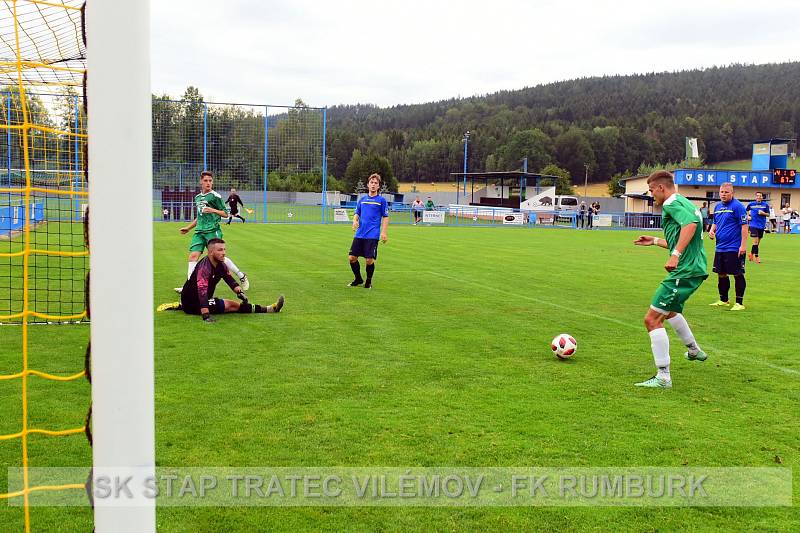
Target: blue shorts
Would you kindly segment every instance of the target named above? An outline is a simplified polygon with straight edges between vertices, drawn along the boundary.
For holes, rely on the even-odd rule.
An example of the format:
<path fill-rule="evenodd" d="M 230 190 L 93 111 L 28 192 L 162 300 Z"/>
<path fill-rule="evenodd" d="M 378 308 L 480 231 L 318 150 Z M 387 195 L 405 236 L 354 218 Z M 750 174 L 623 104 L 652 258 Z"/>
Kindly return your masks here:
<path fill-rule="evenodd" d="M 349 252 L 349 255 L 356 257 L 363 257 L 369 259 L 377 259 L 377 255 L 379 239 L 366 239 L 357 237 L 353 239 Z"/>

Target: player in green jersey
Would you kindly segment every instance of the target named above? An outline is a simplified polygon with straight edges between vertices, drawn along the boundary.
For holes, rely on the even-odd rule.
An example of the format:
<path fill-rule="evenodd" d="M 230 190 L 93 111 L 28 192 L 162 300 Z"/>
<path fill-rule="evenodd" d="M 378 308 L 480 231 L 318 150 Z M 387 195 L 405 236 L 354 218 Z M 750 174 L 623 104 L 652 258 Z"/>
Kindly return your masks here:
<path fill-rule="evenodd" d="M 196 218 L 187 226 L 180 228 L 181 234 L 187 234 L 190 230 L 195 229 L 189 249 L 187 280 L 190 278 L 202 253 L 211 239 L 222 239 L 222 233 L 219 222 L 222 217 L 228 217 L 229 213 L 226 205 L 219 194 L 213 190 L 213 173 L 205 169 L 200 176 L 201 192 L 195 196 L 194 202 L 197 213 Z M 225 263 L 229 270 L 237 275 L 243 290 L 249 290 L 249 280 L 244 272 L 240 270 L 230 258 L 226 257 Z M 183 287 L 178 287 L 174 290 L 180 293 Z"/>
<path fill-rule="evenodd" d="M 656 291 L 644 320 L 651 339 L 651 347 L 657 369 L 657 375 L 635 386 L 655 388 L 671 388 L 669 341 L 664 325 L 665 320 L 669 322 L 688 349 L 684 356 L 693 361 L 704 361 L 708 356 L 699 347 L 689 326 L 682 314 L 684 304 L 708 276 L 707 269 L 707 259 L 702 240 L 703 236 L 702 216 L 699 210 L 691 201 L 676 193 L 673 176 L 665 170 L 658 170 L 649 175 L 647 182 L 656 205 L 662 206 L 662 223 L 664 238 L 642 235 L 633 244 L 643 246 L 658 246 L 671 251 L 669 258 L 664 267 L 668 274 Z"/>

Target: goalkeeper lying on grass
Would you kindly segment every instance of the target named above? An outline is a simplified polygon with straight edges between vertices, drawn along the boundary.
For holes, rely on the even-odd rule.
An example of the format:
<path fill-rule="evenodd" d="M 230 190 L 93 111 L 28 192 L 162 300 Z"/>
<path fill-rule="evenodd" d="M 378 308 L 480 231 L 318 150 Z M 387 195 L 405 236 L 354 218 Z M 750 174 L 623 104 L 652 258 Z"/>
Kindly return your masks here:
<path fill-rule="evenodd" d="M 216 238 L 207 241 L 208 254 L 197 265 L 191 276 L 184 285 L 181 294 L 181 302 L 163 304 L 158 307 L 158 311 L 173 310 L 182 310 L 188 314 L 201 315 L 204 323 L 211 323 L 215 321 L 211 314 L 234 313 L 279 313 L 284 304 L 284 295 L 280 296 L 274 304 L 266 306 L 255 304 L 250 304 L 242 289 L 233 278 L 224 262 L 226 252 L 225 241 Z M 214 291 L 221 278 L 229 285 L 241 302 L 214 297 Z"/>

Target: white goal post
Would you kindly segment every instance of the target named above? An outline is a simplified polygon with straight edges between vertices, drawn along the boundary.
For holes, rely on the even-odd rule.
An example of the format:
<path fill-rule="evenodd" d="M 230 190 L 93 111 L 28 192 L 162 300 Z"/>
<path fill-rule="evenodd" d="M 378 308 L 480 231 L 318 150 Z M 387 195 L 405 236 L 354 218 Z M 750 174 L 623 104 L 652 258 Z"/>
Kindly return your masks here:
<path fill-rule="evenodd" d="M 148 0 L 123 1 L 89 0 L 86 5 L 88 129 L 90 228 L 93 464 L 95 481 L 103 474 L 117 476 L 126 472 L 133 476 L 130 486 L 141 486 L 145 477 L 155 475 L 154 421 L 152 190 L 150 54 L 150 4 Z M 135 489 L 132 498 L 95 498 L 95 526 L 97 533 L 155 532 L 155 501 Z M 120 210 L 119 197 L 124 196 L 124 209 Z"/>

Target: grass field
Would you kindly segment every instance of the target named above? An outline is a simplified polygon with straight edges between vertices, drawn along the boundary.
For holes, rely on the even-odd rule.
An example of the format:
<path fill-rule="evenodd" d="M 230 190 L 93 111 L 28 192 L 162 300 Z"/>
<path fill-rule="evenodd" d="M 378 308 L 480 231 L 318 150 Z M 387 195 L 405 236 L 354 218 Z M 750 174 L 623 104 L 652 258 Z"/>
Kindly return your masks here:
<path fill-rule="evenodd" d="M 763 265 L 748 265 L 747 311 L 737 314 L 707 306 L 717 297 L 715 280 L 710 278 L 690 300 L 684 313 L 710 360 L 690 364 L 671 329 L 673 390 L 640 390 L 631 385 L 653 374 L 653 362 L 642 320 L 667 258 L 663 250 L 633 247 L 634 232 L 512 228 L 390 227 L 390 243 L 381 247 L 372 291 L 344 286 L 352 277 L 345 258 L 352 234 L 347 226 L 238 224 L 224 227 L 230 255 L 251 277 L 250 301 L 269 304 L 280 293 L 286 294 L 286 310 L 278 315 L 223 316 L 212 326 L 177 312 L 156 315 L 156 453 L 158 466 L 463 466 L 467 467 L 548 466 L 759 466 L 794 469 L 794 499 L 800 495 L 800 363 L 798 359 L 797 296 L 800 238 L 768 235 L 761 246 Z M 158 508 L 158 531 L 354 530 L 709 531 L 799 531 L 798 508 L 320 508 L 206 508 Z M 30 378 L 32 425 L 61 429 L 82 425 L 90 397 L 87 382 L 53 383 Z M 67 375 L 81 370 L 87 326 L 37 326 L 31 328 L 31 367 Z M 178 223 L 155 223 L 155 304 L 176 299 L 171 288 L 183 282 L 188 238 L 177 233 Z M 91 453 L 83 436 L 30 438 L 32 466 L 89 466 Z M 91 511 L 77 508 L 32 508 L 33 531 L 90 531 Z M 0 435 L 20 430 L 19 381 L 0 381 Z M 0 326 L 0 374 L 20 370 L 20 328 Z M 571 332 L 580 343 L 576 357 L 563 363 L 550 354 L 549 341 L 558 333 Z M 0 504 L 0 530 L 21 531 L 22 510 Z M 0 468 L 20 465 L 19 441 L 0 441 Z"/>

